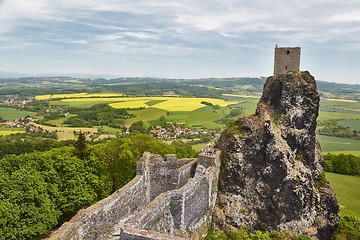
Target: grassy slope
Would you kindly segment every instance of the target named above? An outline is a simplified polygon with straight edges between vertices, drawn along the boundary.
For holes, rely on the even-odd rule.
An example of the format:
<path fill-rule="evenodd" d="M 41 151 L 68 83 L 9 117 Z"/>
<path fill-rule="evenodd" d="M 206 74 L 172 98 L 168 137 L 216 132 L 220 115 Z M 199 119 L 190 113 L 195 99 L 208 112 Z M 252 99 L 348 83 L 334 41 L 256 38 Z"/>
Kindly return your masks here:
<path fill-rule="evenodd" d="M 230 112 L 229 108 L 225 107 L 215 110 L 214 111 L 212 107 L 207 106 L 202 108 L 201 108 L 191 112 L 190 113 L 186 120 L 187 125 L 190 126 L 199 126 L 204 127 L 210 129 L 220 129 L 224 126 L 221 124 L 215 123 L 214 121 L 221 119 L 222 117 L 226 115 Z"/>
<path fill-rule="evenodd" d="M 360 177 L 343 175 L 332 173 L 326 173 L 326 176 L 335 190 L 340 206 L 340 211 L 341 215 L 354 215 L 360 218 Z"/>
<path fill-rule="evenodd" d="M 143 121 L 145 126 L 145 127 L 149 127 L 150 125 L 149 121 L 156 120 L 157 120 L 162 116 L 166 116 L 167 111 L 163 110 L 164 109 L 150 108 L 145 108 L 147 109 L 137 110 L 128 110 L 129 113 L 132 114 L 136 115 L 136 117 L 128 119 L 125 122 L 126 124 L 131 125 L 131 124 L 139 121 Z"/>

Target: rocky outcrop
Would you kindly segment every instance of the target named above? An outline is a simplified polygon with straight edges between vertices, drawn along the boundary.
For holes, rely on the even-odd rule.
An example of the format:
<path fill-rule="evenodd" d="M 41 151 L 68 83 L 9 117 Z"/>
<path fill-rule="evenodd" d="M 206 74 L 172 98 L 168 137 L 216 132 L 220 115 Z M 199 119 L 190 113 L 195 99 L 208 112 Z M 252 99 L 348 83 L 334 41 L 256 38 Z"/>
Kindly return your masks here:
<path fill-rule="evenodd" d="M 218 148 L 222 151 L 221 162 L 221 172 L 219 182 L 219 192 L 215 212 L 214 222 L 217 228 L 224 229 L 238 228 L 240 226 L 247 226 L 250 230 L 275 231 L 287 230 L 299 234 L 306 234 L 323 239 L 330 239 L 339 222 L 339 208 L 333 189 L 325 178 L 321 164 L 322 160 L 320 146 L 316 139 L 315 130 L 319 107 L 319 96 L 314 78 L 309 72 L 302 72 L 274 76 L 267 79 L 262 95 L 254 115 L 240 118 L 223 132 L 218 142 Z"/>

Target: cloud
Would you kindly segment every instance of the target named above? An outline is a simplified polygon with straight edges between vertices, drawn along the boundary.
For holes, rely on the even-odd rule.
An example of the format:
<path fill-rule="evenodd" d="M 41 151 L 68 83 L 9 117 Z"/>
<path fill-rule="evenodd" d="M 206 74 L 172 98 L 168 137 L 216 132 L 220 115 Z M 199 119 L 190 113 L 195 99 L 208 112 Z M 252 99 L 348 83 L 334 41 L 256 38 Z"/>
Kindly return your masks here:
<path fill-rule="evenodd" d="M 79 0 L 70 2 L 66 0 L 0 0 L 0 50 L 15 49 L 22 51 L 40 50 L 51 58 L 54 51 L 62 50 L 75 55 L 80 51 L 90 54 L 120 54 L 126 56 L 136 55 L 184 57 L 231 58 L 242 57 L 251 51 L 258 52 L 268 51 L 277 43 L 283 46 L 291 45 L 326 49 L 360 51 L 360 17 L 360 2 L 356 0 L 314 0 L 310 1 L 282 0 L 273 1 L 263 0 L 185 0 L 179 1 L 157 0 Z"/>
<path fill-rule="evenodd" d="M 359 23 L 360 21 L 360 12 L 347 12 L 345 13 L 337 14 L 329 17 L 329 21 L 332 22 L 350 22 Z"/>

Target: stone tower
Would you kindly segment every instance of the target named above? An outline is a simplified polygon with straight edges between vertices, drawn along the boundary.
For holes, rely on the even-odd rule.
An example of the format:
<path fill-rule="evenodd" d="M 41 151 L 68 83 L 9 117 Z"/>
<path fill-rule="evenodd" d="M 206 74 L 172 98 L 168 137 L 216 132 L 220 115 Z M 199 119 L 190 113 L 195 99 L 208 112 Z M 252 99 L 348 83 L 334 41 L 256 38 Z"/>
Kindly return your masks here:
<path fill-rule="evenodd" d="M 286 47 L 278 47 L 277 44 L 275 48 L 274 65 L 274 76 L 278 75 L 279 74 L 285 74 L 289 72 L 299 72 L 300 62 L 300 47 L 292 47 L 294 48 Z"/>

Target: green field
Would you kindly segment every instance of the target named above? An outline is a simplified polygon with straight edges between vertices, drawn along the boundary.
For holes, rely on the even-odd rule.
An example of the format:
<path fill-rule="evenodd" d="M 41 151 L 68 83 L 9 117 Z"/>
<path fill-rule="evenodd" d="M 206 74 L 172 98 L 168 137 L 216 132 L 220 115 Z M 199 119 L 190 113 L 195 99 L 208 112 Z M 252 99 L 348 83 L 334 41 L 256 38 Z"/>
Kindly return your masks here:
<path fill-rule="evenodd" d="M 12 108 L 10 108 L 0 107 L 0 117 L 5 120 L 15 120 L 21 118 L 22 118 L 28 115 L 31 116 L 35 115 L 35 113 L 33 112 L 25 111 Z"/>
<path fill-rule="evenodd" d="M 356 120 L 341 120 L 337 121 L 337 124 L 341 126 L 348 127 L 353 130 L 355 130 L 360 131 L 360 119 Z"/>
<path fill-rule="evenodd" d="M 334 120 L 343 119 L 360 119 L 360 111 L 359 113 L 355 112 L 334 112 L 320 111 L 319 114 L 318 121 Z"/>
<path fill-rule="evenodd" d="M 71 117 L 76 116 L 78 115 L 75 114 L 69 114 L 65 117 L 62 117 L 57 119 L 51 120 L 46 121 L 47 124 L 56 125 L 54 126 L 61 127 L 66 127 L 69 125 L 65 124 L 64 125 L 64 121 Z"/>
<path fill-rule="evenodd" d="M 94 126 L 94 128 L 98 128 L 100 131 L 101 132 L 109 133 L 110 134 L 115 135 L 113 134 L 118 134 L 122 132 L 122 129 L 114 128 L 107 126 Z"/>
<path fill-rule="evenodd" d="M 352 111 L 359 112 L 360 106 L 360 102 L 358 102 L 353 100 L 337 99 L 332 99 L 322 98 L 320 103 L 321 109 L 322 109 L 326 111 Z"/>
<path fill-rule="evenodd" d="M 192 148 L 196 150 L 196 151 L 200 151 L 208 146 L 208 143 L 198 143 L 200 144 L 196 144 L 192 145 Z"/>
<path fill-rule="evenodd" d="M 143 121 L 146 127 L 159 124 L 159 118 L 162 116 L 166 116 L 166 120 L 170 122 L 183 123 L 191 127 L 202 127 L 212 129 L 219 129 L 223 127 L 222 125 L 214 122 L 230 112 L 230 110 L 226 107 L 215 110 L 211 107 L 207 106 L 200 108 L 193 111 L 176 111 L 168 112 L 162 109 L 153 108 L 149 108 L 138 110 L 130 110 L 128 112 L 137 116 L 126 120 L 126 124 L 130 125 L 131 124 L 138 121 Z"/>
<path fill-rule="evenodd" d="M 133 114 L 137 116 L 126 120 L 125 123 L 128 125 L 130 125 L 134 123 L 139 121 L 143 121 L 146 128 L 153 124 L 149 123 L 152 121 L 157 120 L 162 116 L 166 116 L 167 111 L 163 110 L 164 109 L 150 108 L 144 108 L 146 109 L 136 110 L 129 110 L 127 111 L 131 114 Z"/>
<path fill-rule="evenodd" d="M 360 218 L 360 177 L 354 176 L 343 175 L 332 173 L 326 173 L 326 176 L 335 190 L 338 201 L 340 205 L 340 215 L 354 215 Z"/>
<path fill-rule="evenodd" d="M 191 127 L 192 126 L 194 127 L 199 126 L 204 128 L 213 129 L 219 129 L 223 128 L 223 124 L 219 124 L 214 121 L 221 119 L 224 116 L 228 114 L 229 114 L 230 110 L 229 108 L 225 107 L 219 109 L 213 110 L 213 108 L 208 106 L 205 107 L 201 108 L 191 112 L 190 113 L 186 120 L 186 125 Z"/>
<path fill-rule="evenodd" d="M 84 128 L 66 127 L 53 127 L 42 125 L 32 122 L 31 123 L 32 125 L 40 127 L 45 130 L 56 132 L 59 141 L 60 140 L 64 140 L 75 139 L 74 132 L 74 131 L 78 132 L 82 131 L 84 133 L 89 132 L 93 132 L 91 133 L 97 132 L 97 128 Z"/>
<path fill-rule="evenodd" d="M 344 151 L 360 151 L 360 140 L 356 140 L 348 138 L 343 138 L 327 136 L 319 135 L 318 134 L 317 138 L 320 143 L 323 152 Z"/>

